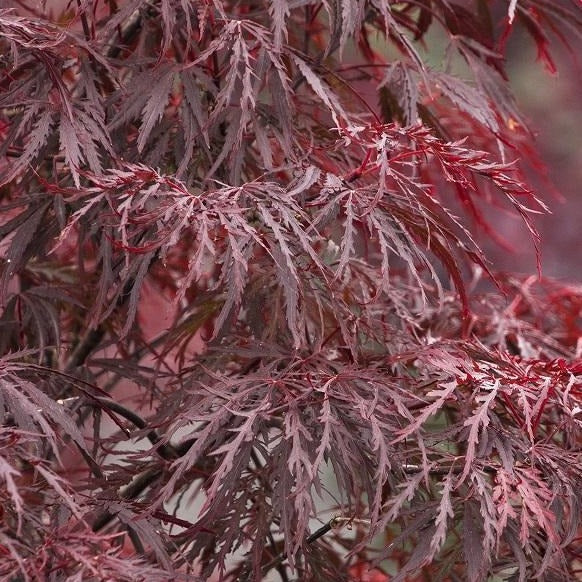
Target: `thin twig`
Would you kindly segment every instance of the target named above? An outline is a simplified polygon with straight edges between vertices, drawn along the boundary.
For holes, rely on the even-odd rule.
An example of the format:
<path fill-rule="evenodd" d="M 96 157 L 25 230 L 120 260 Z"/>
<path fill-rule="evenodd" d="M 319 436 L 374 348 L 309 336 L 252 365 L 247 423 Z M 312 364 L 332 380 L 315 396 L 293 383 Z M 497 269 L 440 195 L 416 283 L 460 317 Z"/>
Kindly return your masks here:
<path fill-rule="evenodd" d="M 446 475 L 450 473 L 457 474 L 461 473 L 464 469 L 464 466 L 460 465 L 456 466 L 446 465 L 440 465 L 442 466 L 431 467 L 428 472 L 429 475 Z M 404 473 L 409 474 L 415 474 L 424 469 L 421 465 L 411 464 L 406 464 L 401 466 Z M 497 466 L 487 465 L 480 468 L 487 473 L 495 473 L 499 470 Z"/>
<path fill-rule="evenodd" d="M 77 0 L 77 4 L 79 11 L 81 21 L 84 35 L 87 42 L 91 42 L 91 34 L 89 25 L 87 19 L 85 10 L 82 8 L 80 0 Z"/>
<path fill-rule="evenodd" d="M 310 545 L 333 529 L 337 529 L 345 525 L 355 523 L 369 525 L 370 521 L 361 519 L 344 517 L 342 516 L 334 516 L 334 517 L 306 538 L 306 544 Z M 281 552 L 281 553 L 265 565 L 261 570 L 262 575 L 264 576 L 273 568 L 281 565 L 287 558 L 286 552 Z"/>

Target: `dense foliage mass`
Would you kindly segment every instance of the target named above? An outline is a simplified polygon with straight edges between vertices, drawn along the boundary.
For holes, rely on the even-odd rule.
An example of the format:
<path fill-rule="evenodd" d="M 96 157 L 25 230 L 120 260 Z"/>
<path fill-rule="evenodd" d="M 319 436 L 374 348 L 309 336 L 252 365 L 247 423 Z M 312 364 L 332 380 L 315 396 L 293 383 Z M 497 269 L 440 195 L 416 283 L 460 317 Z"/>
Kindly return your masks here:
<path fill-rule="evenodd" d="M 528 35 L 551 73 L 550 41 L 578 43 L 582 14 L 579 1 L 313 0 L 232 2 L 228 0 L 84 0 L 40 3 L 21 1 L 0 12 L 1 329 L 0 334 L 0 578 L 7 581 L 154 580 L 359 580 L 373 574 L 377 580 L 572 581 L 581 575 L 582 289 L 531 276 L 497 275 L 479 248 L 479 236 L 499 237 L 485 210 L 518 212 L 539 247 L 531 215 L 544 209 L 521 175 L 533 139 L 510 94 L 505 69 L 505 45 L 513 33 Z"/>

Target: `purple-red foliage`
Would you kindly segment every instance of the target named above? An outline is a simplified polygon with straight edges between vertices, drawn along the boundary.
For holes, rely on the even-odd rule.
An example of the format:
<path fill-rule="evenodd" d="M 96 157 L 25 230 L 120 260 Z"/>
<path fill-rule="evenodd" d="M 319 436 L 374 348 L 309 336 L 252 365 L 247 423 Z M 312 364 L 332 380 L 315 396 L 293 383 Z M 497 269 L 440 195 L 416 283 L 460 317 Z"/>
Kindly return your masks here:
<path fill-rule="evenodd" d="M 540 58 L 552 72 L 551 40 L 580 43 L 582 7 L 578 1 L 455 2 L 442 0 L 305 2 L 134 0 L 37 4 L 23 0 L 0 12 L 0 237 L 0 500 L 0 575 L 4 581 L 159 580 L 355 580 L 367 566 L 385 580 L 572 581 L 581 572 L 582 289 L 533 276 L 495 275 L 477 240 L 499 235 L 483 211 L 487 206 L 520 214 L 540 249 L 532 215 L 545 209 L 523 178 L 520 158 L 531 150 L 532 136 L 513 101 L 504 68 L 504 44 L 515 27 L 523 27 L 535 42 Z M 446 39 L 439 55 L 433 33 Z"/>

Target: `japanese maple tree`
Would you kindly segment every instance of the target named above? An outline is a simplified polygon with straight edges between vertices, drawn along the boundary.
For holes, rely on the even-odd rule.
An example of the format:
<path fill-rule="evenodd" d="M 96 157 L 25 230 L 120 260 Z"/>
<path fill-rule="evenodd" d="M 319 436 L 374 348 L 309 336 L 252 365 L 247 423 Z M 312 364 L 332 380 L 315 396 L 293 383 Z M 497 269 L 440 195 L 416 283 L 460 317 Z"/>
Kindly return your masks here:
<path fill-rule="evenodd" d="M 82 0 L 40 3 L 18 0 L 0 11 L 0 302 L 0 579 L 9 581 L 314 580 L 572 581 L 582 574 L 580 511 L 582 503 L 582 287 L 545 280 L 540 274 L 498 274 L 479 246 L 489 238 L 503 244 L 490 212 L 515 212 L 530 231 L 532 252 L 541 252 L 533 216 L 546 209 L 525 178 L 534 166 L 532 134 L 514 102 L 506 73 L 506 44 L 513 34 L 527 35 L 552 73 L 552 41 L 580 48 L 582 6 L 578 0 L 403 0 L 253 0 Z"/>

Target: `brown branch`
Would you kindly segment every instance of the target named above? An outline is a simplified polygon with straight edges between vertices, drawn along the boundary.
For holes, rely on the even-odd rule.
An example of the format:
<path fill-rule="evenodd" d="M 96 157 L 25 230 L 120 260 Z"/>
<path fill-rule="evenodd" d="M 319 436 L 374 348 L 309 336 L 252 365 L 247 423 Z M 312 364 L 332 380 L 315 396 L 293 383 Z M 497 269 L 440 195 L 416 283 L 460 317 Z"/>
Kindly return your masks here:
<path fill-rule="evenodd" d="M 105 331 L 103 326 L 98 326 L 98 327 L 87 332 L 81 341 L 74 349 L 72 354 L 64 368 L 65 372 L 70 372 L 74 369 L 83 365 L 88 357 L 94 349 L 96 349 L 105 335 Z"/>
<path fill-rule="evenodd" d="M 149 17 L 155 17 L 156 10 L 153 1 L 147 1 L 145 10 L 141 7 L 135 10 L 128 18 L 121 28 L 119 32 L 114 33 L 107 43 L 104 54 L 111 58 L 116 58 L 122 50 L 122 46 L 128 44 L 132 40 L 142 27 L 144 14 Z"/>
<path fill-rule="evenodd" d="M 161 475 L 163 471 L 160 467 L 146 469 L 139 474 L 127 485 L 121 489 L 119 496 L 121 499 L 128 500 L 134 499 L 157 480 Z M 91 529 L 96 532 L 102 529 L 112 522 L 117 515 L 109 512 L 105 512 L 96 518 Z"/>

